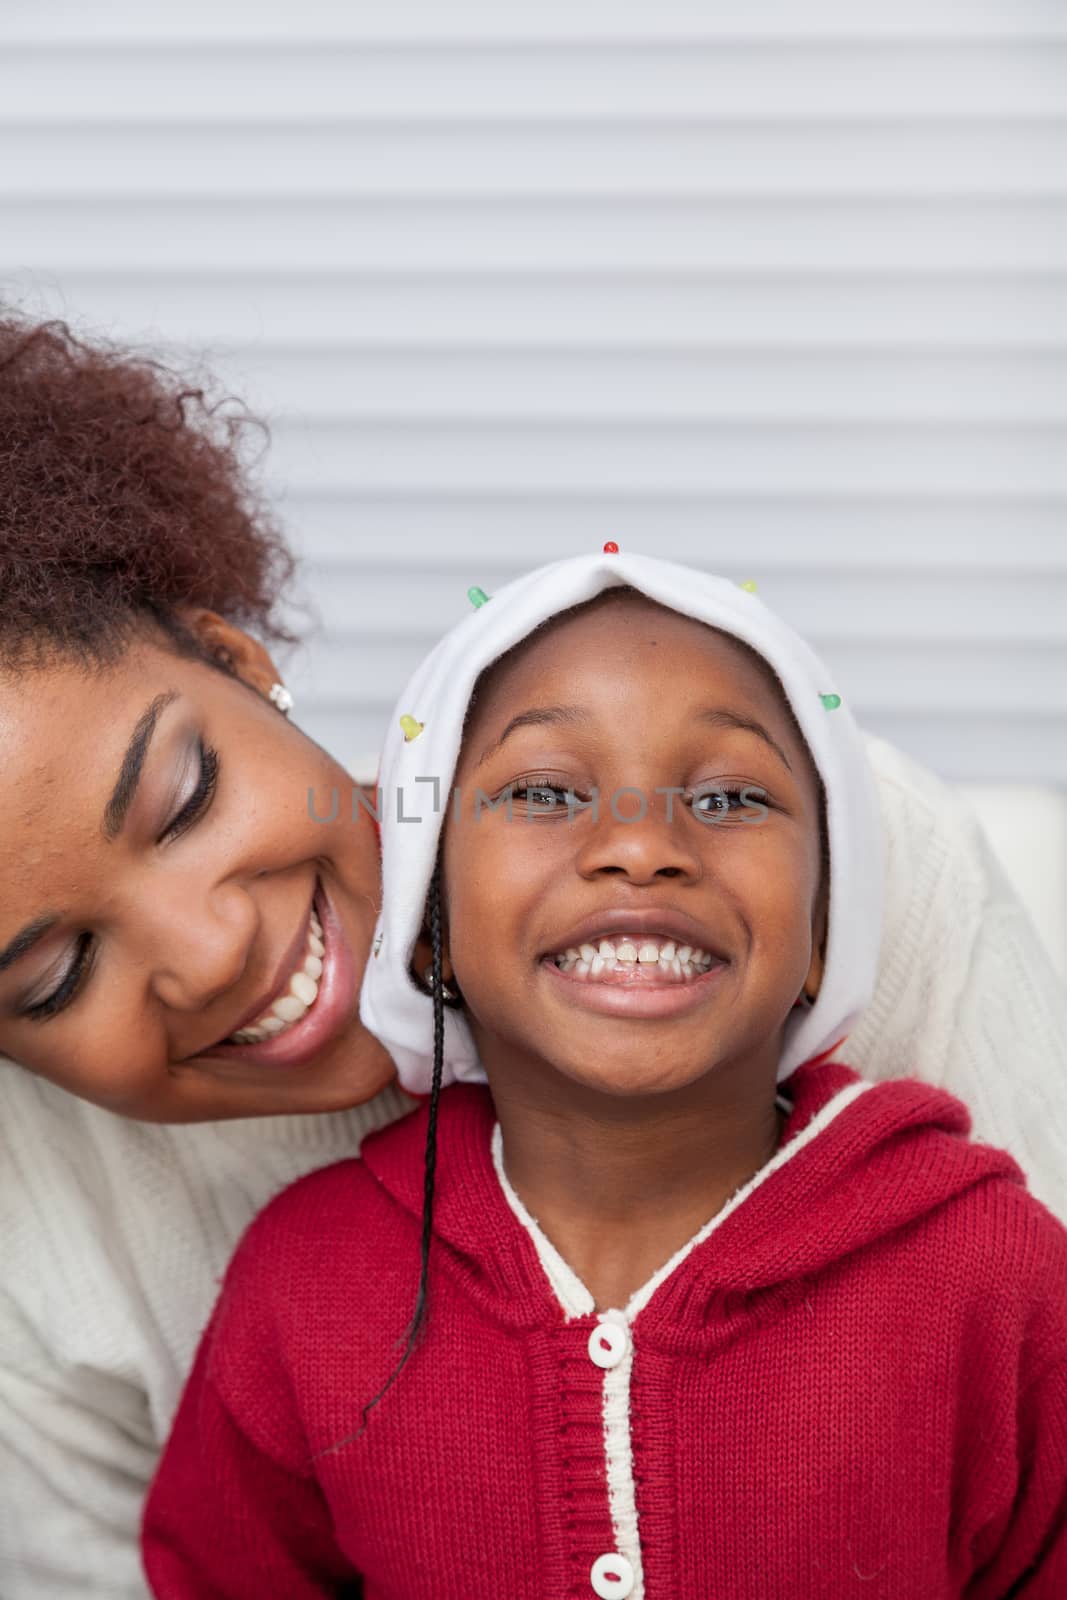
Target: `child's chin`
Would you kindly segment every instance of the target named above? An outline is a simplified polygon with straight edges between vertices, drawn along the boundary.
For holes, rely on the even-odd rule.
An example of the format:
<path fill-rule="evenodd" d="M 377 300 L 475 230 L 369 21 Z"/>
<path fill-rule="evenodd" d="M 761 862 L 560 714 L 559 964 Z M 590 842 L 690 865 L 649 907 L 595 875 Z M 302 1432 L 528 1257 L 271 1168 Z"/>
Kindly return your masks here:
<path fill-rule="evenodd" d="M 591 1070 L 586 1060 L 562 1067 L 563 1075 L 588 1090 L 614 1100 L 643 1099 L 679 1092 L 687 1089 L 713 1069 L 706 1062 L 687 1064 L 672 1063 L 669 1071 L 655 1071 L 646 1057 L 631 1062 L 613 1057 L 610 1062 Z"/>

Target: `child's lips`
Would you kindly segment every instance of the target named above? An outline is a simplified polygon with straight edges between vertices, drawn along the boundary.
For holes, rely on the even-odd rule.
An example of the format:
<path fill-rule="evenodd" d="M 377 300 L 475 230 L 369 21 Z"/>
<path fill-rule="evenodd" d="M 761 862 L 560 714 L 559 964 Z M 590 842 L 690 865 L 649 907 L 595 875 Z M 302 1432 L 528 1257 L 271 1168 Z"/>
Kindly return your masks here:
<path fill-rule="evenodd" d="M 710 967 L 679 976 L 672 971 L 665 972 L 658 964 L 643 966 L 637 962 L 625 967 L 606 968 L 595 975 L 561 971 L 552 957 L 544 957 L 540 964 L 557 994 L 568 1003 L 600 1014 L 652 1019 L 678 1016 L 705 1003 L 717 990 L 729 963 L 714 961 Z"/>

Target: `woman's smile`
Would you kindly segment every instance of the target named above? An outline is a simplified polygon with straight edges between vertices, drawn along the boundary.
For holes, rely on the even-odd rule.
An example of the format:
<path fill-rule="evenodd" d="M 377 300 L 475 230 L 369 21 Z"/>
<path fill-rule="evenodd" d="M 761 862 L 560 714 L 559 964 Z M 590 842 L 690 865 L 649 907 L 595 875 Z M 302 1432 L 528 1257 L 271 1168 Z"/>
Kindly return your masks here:
<path fill-rule="evenodd" d="M 279 1066 L 296 1066 L 312 1059 L 350 1019 L 356 995 L 356 968 L 347 938 L 322 881 L 317 879 L 313 900 L 283 964 L 283 976 L 265 1002 L 259 999 L 229 1036 L 186 1060 L 183 1066 L 210 1058 L 233 1059 Z"/>

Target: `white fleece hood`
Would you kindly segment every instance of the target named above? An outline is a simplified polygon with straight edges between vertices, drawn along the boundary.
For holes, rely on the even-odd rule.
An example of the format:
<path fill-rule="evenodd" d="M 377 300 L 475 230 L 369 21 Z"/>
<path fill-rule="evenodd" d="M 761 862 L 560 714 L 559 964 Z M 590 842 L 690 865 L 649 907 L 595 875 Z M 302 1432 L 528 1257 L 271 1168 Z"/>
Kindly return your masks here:
<path fill-rule="evenodd" d="M 845 702 L 828 709 L 823 697 L 836 694 L 832 676 L 802 639 L 754 595 L 729 581 L 647 556 L 605 553 L 560 561 L 536 570 L 499 590 L 450 631 L 424 660 L 403 690 L 386 733 L 380 770 L 383 906 L 362 988 L 361 1019 L 392 1054 L 403 1086 L 416 1093 L 428 1092 L 432 1065 L 432 1000 L 416 988 L 407 972 L 420 928 L 460 749 L 461 734 L 473 686 L 483 670 L 545 621 L 613 586 L 627 585 L 670 609 L 721 629 L 753 647 L 775 669 L 825 788 L 831 872 L 826 960 L 818 997 L 812 1009 L 794 1012 L 786 1024 L 778 1081 L 802 1062 L 827 1050 L 846 1036 L 873 993 L 878 967 L 882 922 L 883 846 L 876 791 L 859 730 Z M 445 1081 L 485 1081 L 473 1040 L 460 1012 L 445 1009 Z"/>

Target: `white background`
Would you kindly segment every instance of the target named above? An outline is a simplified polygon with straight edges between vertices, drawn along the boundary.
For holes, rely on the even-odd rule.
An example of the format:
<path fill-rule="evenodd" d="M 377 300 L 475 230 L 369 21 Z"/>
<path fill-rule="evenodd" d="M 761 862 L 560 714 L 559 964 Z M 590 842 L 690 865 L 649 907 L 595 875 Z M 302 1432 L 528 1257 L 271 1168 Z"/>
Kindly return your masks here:
<path fill-rule="evenodd" d="M 204 355 L 270 417 L 274 441 L 266 466 L 324 630 L 287 667 L 301 723 L 345 760 L 373 751 L 404 676 L 442 628 L 464 614 L 469 585 L 492 589 L 530 564 L 616 542 L 748 579 L 815 644 L 861 720 L 953 779 L 1067 784 L 1067 5 L 1030 0 L 550 0 L 380 0 L 375 3 L 0 3 L 0 293 L 32 310 L 60 311 L 84 327 Z"/>

